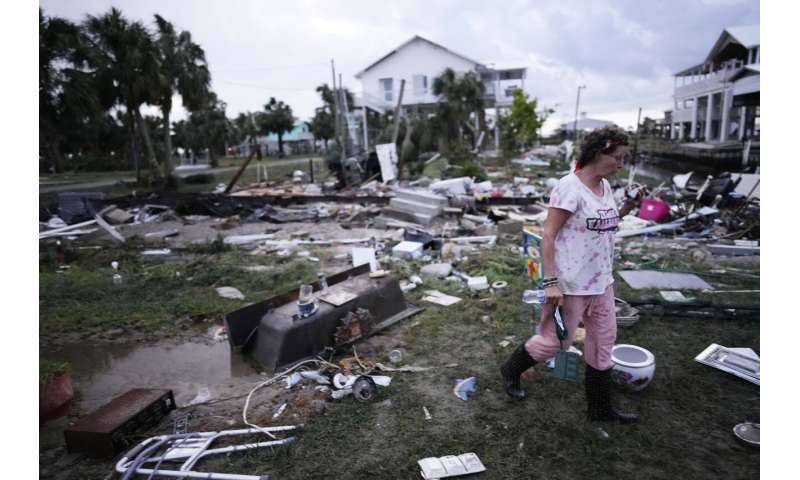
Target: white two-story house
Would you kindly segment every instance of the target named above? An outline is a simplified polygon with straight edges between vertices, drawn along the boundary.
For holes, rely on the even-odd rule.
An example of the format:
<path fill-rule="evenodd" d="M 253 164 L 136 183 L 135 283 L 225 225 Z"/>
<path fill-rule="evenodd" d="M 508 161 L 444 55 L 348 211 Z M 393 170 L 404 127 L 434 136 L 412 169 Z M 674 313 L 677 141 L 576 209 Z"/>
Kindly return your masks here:
<path fill-rule="evenodd" d="M 493 68 L 456 52 L 420 36 L 414 36 L 359 72 L 354 76 L 361 82 L 363 103 L 367 105 L 382 108 L 394 107 L 398 99 L 401 82 L 405 79 L 405 85 L 402 101 L 404 107 L 415 105 L 419 106 L 436 104 L 438 100 L 433 93 L 433 80 L 449 68 L 460 74 L 475 72 L 481 77 L 486 89 L 486 107 L 509 105 L 512 99 L 512 91 L 516 88 L 524 88 L 526 68 L 511 68 L 503 69 Z"/>
<path fill-rule="evenodd" d="M 758 139 L 760 132 L 760 30 L 758 25 L 725 28 L 703 62 L 675 74 L 674 110 L 665 112 L 671 124 L 671 139 L 690 140 L 712 142 L 741 141 L 747 139 Z"/>
<path fill-rule="evenodd" d="M 403 108 L 416 107 L 421 111 L 435 106 L 439 100 L 433 92 L 433 80 L 449 68 L 460 74 L 476 72 L 484 83 L 485 91 L 484 102 L 487 109 L 494 109 L 488 112 L 487 118 L 493 118 L 499 109 L 510 107 L 513 98 L 511 93 L 516 89 L 523 89 L 526 75 L 526 68 L 498 68 L 491 64 L 481 63 L 420 36 L 414 36 L 354 75 L 361 82 L 361 92 L 356 95 L 356 107 L 363 111 L 369 109 L 379 112 L 384 112 L 395 107 L 400 97 L 401 82 L 405 80 L 401 104 Z M 359 113 L 359 120 L 363 121 L 363 113 Z"/>

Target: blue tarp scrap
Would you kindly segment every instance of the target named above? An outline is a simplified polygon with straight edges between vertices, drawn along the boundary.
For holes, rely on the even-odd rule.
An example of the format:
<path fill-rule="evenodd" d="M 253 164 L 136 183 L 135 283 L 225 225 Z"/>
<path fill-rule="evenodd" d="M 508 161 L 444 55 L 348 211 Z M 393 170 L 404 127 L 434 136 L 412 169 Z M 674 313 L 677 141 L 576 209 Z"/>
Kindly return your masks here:
<path fill-rule="evenodd" d="M 467 401 L 470 394 L 474 393 L 476 389 L 476 377 L 471 377 L 464 379 L 455 379 L 455 386 L 453 390 L 454 394 L 459 398 L 465 401 Z"/>

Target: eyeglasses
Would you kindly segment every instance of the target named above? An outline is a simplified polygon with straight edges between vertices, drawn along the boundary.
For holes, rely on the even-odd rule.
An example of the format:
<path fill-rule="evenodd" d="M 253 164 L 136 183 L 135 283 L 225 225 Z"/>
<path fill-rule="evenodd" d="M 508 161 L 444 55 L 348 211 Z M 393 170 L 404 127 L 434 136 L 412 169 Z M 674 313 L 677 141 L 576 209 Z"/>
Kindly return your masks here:
<path fill-rule="evenodd" d="M 608 156 L 615 159 L 617 162 L 622 163 L 628 162 L 632 159 L 631 154 L 626 152 L 625 154 L 619 155 L 613 156 L 615 155 L 611 155 L 605 154 Z"/>

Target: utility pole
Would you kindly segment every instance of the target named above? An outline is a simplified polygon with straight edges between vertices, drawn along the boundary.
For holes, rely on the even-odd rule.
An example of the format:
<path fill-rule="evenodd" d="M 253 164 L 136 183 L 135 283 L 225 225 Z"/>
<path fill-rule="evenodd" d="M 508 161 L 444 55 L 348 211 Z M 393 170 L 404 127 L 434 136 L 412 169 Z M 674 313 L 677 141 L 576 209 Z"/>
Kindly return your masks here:
<path fill-rule="evenodd" d="M 498 103 L 500 83 L 499 80 L 499 71 L 495 70 L 496 81 L 495 88 L 495 147 L 496 155 L 500 156 L 500 141 L 499 118 L 499 108 Z"/>
<path fill-rule="evenodd" d="M 346 151 L 345 153 L 346 145 L 343 136 L 340 115 L 341 117 L 341 104 L 336 83 L 336 76 L 333 59 L 331 60 L 332 70 L 332 94 L 334 98 L 335 118 L 335 124 L 336 136 L 339 141 L 340 149 L 340 157 L 341 167 L 343 170 L 346 157 Z"/>
<path fill-rule="evenodd" d="M 363 123 L 363 147 L 364 153 L 369 153 L 368 129 L 368 120 L 367 115 L 368 113 L 366 105 L 362 105 Z"/>
<path fill-rule="evenodd" d="M 334 60 L 331 58 L 332 78 L 332 82 L 331 91 L 334 97 L 334 106 L 335 112 L 330 112 L 335 114 L 335 135 L 338 139 L 339 135 L 339 121 L 338 117 L 339 111 L 338 101 L 338 97 L 336 93 L 336 77 L 334 64 Z"/>
<path fill-rule="evenodd" d="M 394 112 L 393 130 L 392 137 L 392 143 L 396 143 L 399 130 L 399 120 L 402 101 L 405 83 L 405 79 L 401 79 L 401 83 L 400 88 L 398 99 Z"/>
<path fill-rule="evenodd" d="M 577 126 L 579 107 L 580 95 L 581 89 L 585 89 L 587 87 L 584 85 L 580 85 L 582 86 L 578 86 L 576 104 L 575 113 L 574 128 L 575 142 L 577 145 L 578 139 L 578 133 Z"/>
<path fill-rule="evenodd" d="M 635 175 L 637 162 L 637 157 L 639 137 L 640 127 L 641 111 L 641 107 L 639 107 L 637 119 L 637 126 L 635 135 L 634 146 L 632 156 L 632 163 L 629 171 L 628 186 L 629 190 L 632 186 Z"/>
<path fill-rule="evenodd" d="M 349 109 L 345 89 L 341 86 L 343 85 L 341 72 L 339 74 L 339 86 L 340 104 L 342 107 L 342 117 L 343 127 L 342 132 L 344 139 L 344 151 L 347 152 L 351 142 L 351 132 L 349 118 Z M 352 154 L 352 149 L 350 149 Z"/>
<path fill-rule="evenodd" d="M 638 149 L 639 138 L 640 132 L 640 124 L 642 107 L 639 107 L 637 118 L 637 126 L 635 136 L 634 146 L 633 153 L 633 158 L 634 162 L 635 162 Z"/>

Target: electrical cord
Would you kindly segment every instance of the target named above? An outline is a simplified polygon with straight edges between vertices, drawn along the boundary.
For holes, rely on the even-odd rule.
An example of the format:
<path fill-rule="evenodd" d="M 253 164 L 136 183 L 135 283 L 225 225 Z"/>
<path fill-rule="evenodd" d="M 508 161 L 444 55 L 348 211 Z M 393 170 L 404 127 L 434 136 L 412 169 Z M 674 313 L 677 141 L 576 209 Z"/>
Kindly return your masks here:
<path fill-rule="evenodd" d="M 320 358 L 316 359 L 312 359 L 301 362 L 259 384 L 251 390 L 246 399 L 242 414 L 244 424 L 253 428 L 255 428 L 273 439 L 278 438 L 262 427 L 249 422 L 247 418 L 247 413 L 252 395 L 261 388 L 272 384 L 284 376 L 301 366 L 310 363 L 314 363 L 339 369 L 341 368 Z"/>

